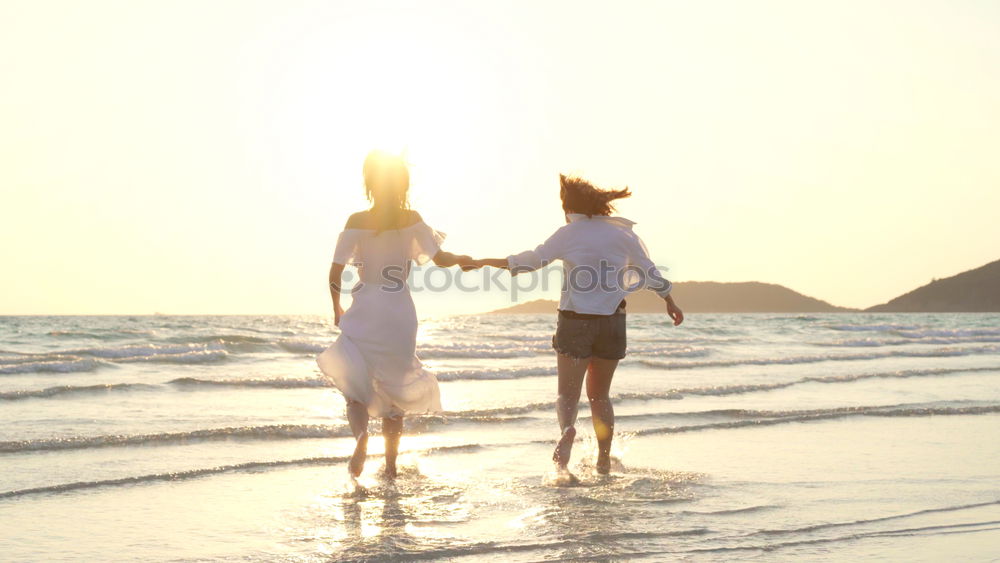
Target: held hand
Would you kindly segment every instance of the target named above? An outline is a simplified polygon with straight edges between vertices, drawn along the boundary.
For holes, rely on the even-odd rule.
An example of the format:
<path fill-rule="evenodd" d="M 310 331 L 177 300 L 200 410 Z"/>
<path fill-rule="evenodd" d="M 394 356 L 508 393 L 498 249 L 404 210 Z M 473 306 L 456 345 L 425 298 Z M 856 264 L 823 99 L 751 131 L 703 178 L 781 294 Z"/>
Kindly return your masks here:
<path fill-rule="evenodd" d="M 482 265 L 479 260 L 475 260 L 471 258 L 471 256 L 464 255 L 459 257 L 458 264 L 462 271 L 466 272 L 478 269 L 482 267 Z"/>
<path fill-rule="evenodd" d="M 344 313 L 344 311 L 341 306 L 337 305 L 336 304 L 334 312 L 334 324 L 339 327 L 340 321 Z"/>
<path fill-rule="evenodd" d="M 674 322 L 674 327 L 679 325 L 684 321 L 684 316 L 682 310 L 674 303 L 672 299 L 667 299 L 667 313 Z"/>
<path fill-rule="evenodd" d="M 487 266 L 497 268 L 508 269 L 508 262 L 506 258 L 484 258 L 473 261 L 479 268 Z M 517 272 L 511 272 L 511 275 L 515 275 Z"/>

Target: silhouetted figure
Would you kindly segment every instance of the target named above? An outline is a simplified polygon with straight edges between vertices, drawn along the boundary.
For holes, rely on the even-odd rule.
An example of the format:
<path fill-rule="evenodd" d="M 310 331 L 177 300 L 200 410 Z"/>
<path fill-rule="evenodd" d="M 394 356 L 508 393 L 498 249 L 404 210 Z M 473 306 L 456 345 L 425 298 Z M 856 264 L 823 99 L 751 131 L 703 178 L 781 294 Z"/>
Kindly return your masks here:
<path fill-rule="evenodd" d="M 413 301 L 406 282 L 412 261 L 423 264 L 430 260 L 440 266 L 463 265 L 471 270 L 471 258 L 440 251 L 444 235 L 425 224 L 419 214 L 408 207 L 409 172 L 403 158 L 374 150 L 365 160 L 363 170 L 366 194 L 372 205 L 370 209 L 353 214 L 339 236 L 329 274 L 330 291 L 337 325 L 342 333 L 331 346 L 316 358 L 324 376 L 343 393 L 347 402 L 347 416 L 356 446 L 348 468 L 352 478 L 362 473 L 367 451 L 369 416 L 382 417 L 382 429 L 385 442 L 385 476 L 392 479 L 396 474 L 396 460 L 403 427 L 403 415 L 407 413 L 439 412 L 441 408 L 438 383 L 433 374 L 425 370 L 415 353 L 417 318 Z M 360 281 L 353 289 L 351 307 L 345 312 L 340 305 L 342 273 L 347 264 L 357 265 Z"/>
<path fill-rule="evenodd" d="M 568 469 L 572 446 L 576 435 L 575 425 L 581 391 L 585 376 L 598 448 L 596 471 L 606 475 L 611 469 L 610 451 L 614 428 L 614 412 L 609 396 L 610 385 L 619 360 L 626 355 L 625 295 L 644 287 L 651 289 L 665 300 L 666 310 L 677 326 L 683 321 L 683 314 L 670 295 L 672 286 L 655 267 L 642 241 L 632 230 L 633 222 L 621 217 L 611 217 L 613 200 L 630 196 L 629 190 L 602 190 L 581 179 L 560 175 L 562 205 L 567 222 L 537 248 L 501 259 L 477 260 L 476 264 L 510 269 L 512 274 L 536 270 L 555 260 L 563 260 L 564 278 L 556 331 L 552 340 L 557 356 L 558 380 L 557 414 L 561 434 L 552 457 L 559 471 L 575 481 Z"/>

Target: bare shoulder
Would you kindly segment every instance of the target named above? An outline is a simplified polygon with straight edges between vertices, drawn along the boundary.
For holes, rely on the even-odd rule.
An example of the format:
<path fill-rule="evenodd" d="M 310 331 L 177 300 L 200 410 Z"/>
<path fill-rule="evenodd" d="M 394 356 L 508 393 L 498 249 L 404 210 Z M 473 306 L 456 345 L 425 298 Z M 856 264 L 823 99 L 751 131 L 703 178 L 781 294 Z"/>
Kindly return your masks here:
<path fill-rule="evenodd" d="M 379 227 L 377 223 L 378 220 L 371 210 L 365 210 L 352 214 L 348 219 L 344 229 L 375 229 Z M 404 212 L 395 218 L 396 225 L 390 228 L 396 229 L 408 227 L 422 221 L 420 214 L 412 210 L 404 210 Z"/>
<path fill-rule="evenodd" d="M 345 226 L 345 229 L 357 228 L 358 229 L 370 228 L 372 222 L 370 212 L 367 210 L 354 213 L 349 217 Z"/>
<path fill-rule="evenodd" d="M 405 226 L 410 226 L 417 223 L 423 221 L 422 217 L 416 210 L 408 209 L 404 218 Z"/>

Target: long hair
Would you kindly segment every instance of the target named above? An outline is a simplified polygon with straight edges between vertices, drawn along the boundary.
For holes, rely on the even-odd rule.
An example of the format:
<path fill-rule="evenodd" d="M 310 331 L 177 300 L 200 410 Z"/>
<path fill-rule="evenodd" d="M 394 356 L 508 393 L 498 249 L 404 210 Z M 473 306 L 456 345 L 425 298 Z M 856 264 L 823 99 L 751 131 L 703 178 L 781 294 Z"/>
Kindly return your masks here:
<path fill-rule="evenodd" d="M 560 174 L 560 195 L 565 213 L 580 213 L 591 217 L 595 215 L 607 216 L 615 209 L 611 201 L 632 196 L 630 190 L 626 187 L 619 190 L 608 190 L 596 188 L 589 182 L 578 177 L 570 177 Z"/>
<path fill-rule="evenodd" d="M 380 150 L 373 150 L 366 156 L 363 167 L 363 173 L 366 197 L 371 202 L 378 226 L 377 231 L 393 228 L 399 225 L 403 211 L 409 209 L 408 194 L 410 180 L 408 167 L 403 157 Z"/>

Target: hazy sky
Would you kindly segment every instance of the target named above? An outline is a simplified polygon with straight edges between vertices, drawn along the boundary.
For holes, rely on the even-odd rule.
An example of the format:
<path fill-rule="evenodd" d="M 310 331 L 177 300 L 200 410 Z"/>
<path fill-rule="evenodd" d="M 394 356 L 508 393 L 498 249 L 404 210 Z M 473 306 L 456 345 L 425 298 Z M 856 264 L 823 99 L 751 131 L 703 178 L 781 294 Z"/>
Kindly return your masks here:
<path fill-rule="evenodd" d="M 499 256 L 535 246 L 563 222 L 558 196 L 558 172 L 577 173 L 607 187 L 629 185 L 636 195 L 620 204 L 671 280 L 768 281 L 844 306 L 869 307 L 929 281 L 1000 259 L 1000 3 L 990 2 L 499 2 L 22 1 L 0 1 L 0 313 L 324 313 L 330 309 L 325 280 L 335 239 L 349 213 L 365 207 L 360 174 L 363 156 L 372 147 L 406 148 L 413 167 L 412 203 L 433 227 L 448 233 L 447 250 Z M 422 316 L 505 306 L 506 293 L 418 297 Z"/>

